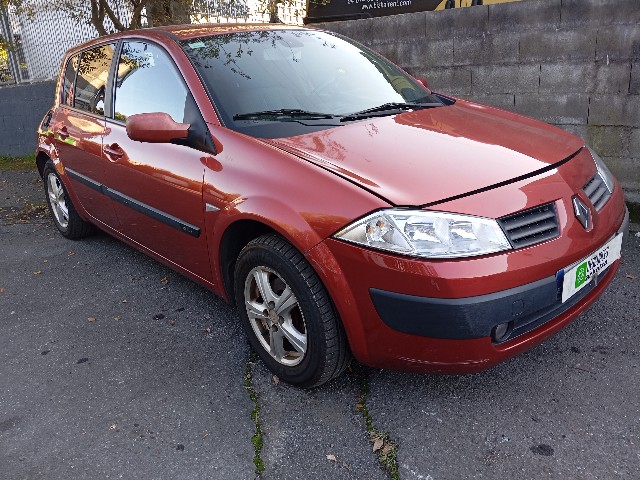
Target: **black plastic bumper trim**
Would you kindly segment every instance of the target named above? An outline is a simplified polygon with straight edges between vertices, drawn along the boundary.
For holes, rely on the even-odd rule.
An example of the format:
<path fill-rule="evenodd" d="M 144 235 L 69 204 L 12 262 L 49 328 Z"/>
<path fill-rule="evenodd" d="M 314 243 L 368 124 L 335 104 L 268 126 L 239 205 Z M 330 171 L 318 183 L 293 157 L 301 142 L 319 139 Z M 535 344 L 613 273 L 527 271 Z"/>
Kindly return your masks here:
<path fill-rule="evenodd" d="M 401 332 L 421 336 L 446 339 L 466 339 L 488 337 L 495 325 L 520 318 L 524 319 L 558 301 L 556 277 L 552 276 L 529 284 L 498 292 L 485 295 L 453 299 L 446 299 L 416 296 L 396 293 L 370 288 L 370 294 L 375 307 L 382 321 L 390 327 Z"/>
<path fill-rule="evenodd" d="M 499 341 L 501 343 L 532 330 L 557 317 L 582 301 L 612 270 L 610 266 L 596 277 L 585 287 L 564 303 L 561 302 L 563 270 L 554 276 L 514 288 L 484 295 L 453 299 L 446 299 L 416 296 L 397 293 L 371 288 L 370 295 L 374 305 L 382 321 L 391 328 L 402 333 L 434 338 L 449 339 L 468 339 L 490 337 L 494 326 L 510 321 L 508 334 Z M 628 236 L 629 214 L 627 210 L 624 219 L 618 232 Z"/>

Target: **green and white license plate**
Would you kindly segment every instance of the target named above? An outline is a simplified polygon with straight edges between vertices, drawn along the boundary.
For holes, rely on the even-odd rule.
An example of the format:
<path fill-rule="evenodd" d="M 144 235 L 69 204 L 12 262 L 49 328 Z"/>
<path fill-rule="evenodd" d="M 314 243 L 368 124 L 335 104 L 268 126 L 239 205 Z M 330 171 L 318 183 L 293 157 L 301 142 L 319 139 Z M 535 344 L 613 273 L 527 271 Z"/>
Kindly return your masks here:
<path fill-rule="evenodd" d="M 562 293 L 562 304 L 589 284 L 591 280 L 609 267 L 613 263 L 620 258 L 623 233 L 619 233 L 608 242 L 593 253 L 584 258 L 573 265 L 564 269 L 564 273 Z"/>

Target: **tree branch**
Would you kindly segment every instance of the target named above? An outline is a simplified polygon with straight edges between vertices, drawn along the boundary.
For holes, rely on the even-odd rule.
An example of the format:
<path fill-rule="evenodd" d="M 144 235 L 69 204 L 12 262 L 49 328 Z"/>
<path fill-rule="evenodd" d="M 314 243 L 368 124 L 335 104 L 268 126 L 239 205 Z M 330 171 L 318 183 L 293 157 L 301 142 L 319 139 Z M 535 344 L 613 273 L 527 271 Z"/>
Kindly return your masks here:
<path fill-rule="evenodd" d="M 114 26 L 118 31 L 123 31 L 128 29 L 122 24 L 109 5 L 107 0 L 100 0 L 100 3 L 109 18 L 112 22 Z"/>
<path fill-rule="evenodd" d="M 104 22 L 104 13 L 99 7 L 97 0 L 91 0 L 91 21 L 100 36 L 108 35 L 108 33 L 104 27 L 103 20 Z"/>
<path fill-rule="evenodd" d="M 132 14 L 132 20 L 129 27 L 132 29 L 141 28 L 141 15 L 142 11 L 147 4 L 147 0 L 142 0 L 138 1 L 132 0 L 132 4 L 134 7 Z"/>

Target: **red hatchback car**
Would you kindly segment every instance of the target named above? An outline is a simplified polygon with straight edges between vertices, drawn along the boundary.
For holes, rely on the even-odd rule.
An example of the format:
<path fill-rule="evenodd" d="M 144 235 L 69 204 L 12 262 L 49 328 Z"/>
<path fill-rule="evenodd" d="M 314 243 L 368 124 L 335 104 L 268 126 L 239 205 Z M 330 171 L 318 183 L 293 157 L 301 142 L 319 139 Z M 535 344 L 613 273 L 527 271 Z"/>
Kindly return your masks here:
<path fill-rule="evenodd" d="M 267 366 L 284 381 L 306 387 L 316 386 L 342 373 L 352 355 L 369 366 L 442 373 L 459 373 L 480 371 L 535 345 L 570 323 L 602 293 L 618 269 L 622 241 L 628 218 L 621 189 L 599 157 L 578 138 L 559 129 L 519 115 L 437 93 L 374 52 L 340 35 L 306 28 L 266 25 L 187 26 L 127 32 L 91 41 L 69 51 L 63 61 L 54 104 L 40 126 L 36 159 L 55 224 L 63 235 L 74 240 L 100 228 L 188 276 L 235 305 L 250 342 Z"/>

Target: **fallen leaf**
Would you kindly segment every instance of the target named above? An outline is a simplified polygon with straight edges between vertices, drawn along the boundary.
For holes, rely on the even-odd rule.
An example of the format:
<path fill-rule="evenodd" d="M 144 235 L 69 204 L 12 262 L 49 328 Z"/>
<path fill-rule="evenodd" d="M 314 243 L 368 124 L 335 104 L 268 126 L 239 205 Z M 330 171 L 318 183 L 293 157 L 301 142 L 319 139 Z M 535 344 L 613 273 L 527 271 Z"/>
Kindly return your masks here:
<path fill-rule="evenodd" d="M 169 281 L 167 276 L 165 276 L 161 279 L 161 283 L 164 285 L 167 285 Z"/>
<path fill-rule="evenodd" d="M 75 252 L 71 251 L 69 253 L 68 251 L 68 256 L 74 256 L 75 254 Z"/>
<path fill-rule="evenodd" d="M 48 261 L 49 260 L 45 259 L 44 258 L 43 263 L 48 263 Z"/>
<path fill-rule="evenodd" d="M 630 274 L 626 274 L 626 278 L 631 280 L 635 280 L 636 278 L 635 276 Z"/>
<path fill-rule="evenodd" d="M 0 293 L 4 293 L 5 291 L 5 289 L 4 288 L 0 288 Z"/>
<path fill-rule="evenodd" d="M 277 375 L 273 375 L 272 379 L 273 379 L 274 384 L 277 385 L 280 383 L 280 380 L 278 376 Z"/>
<path fill-rule="evenodd" d="M 360 410 L 364 408 L 364 404 L 359 402 L 359 403 L 356 404 L 356 409 Z"/>
<path fill-rule="evenodd" d="M 330 461 L 336 462 L 337 460 L 335 455 L 331 454 L 328 454 L 327 453 L 326 458 Z"/>
<path fill-rule="evenodd" d="M 116 316 L 112 318 L 116 321 L 118 321 L 122 318 L 120 316 Z"/>
<path fill-rule="evenodd" d="M 208 432 L 204 432 L 203 437 L 201 438 L 206 439 L 209 435 L 209 433 Z"/>
<path fill-rule="evenodd" d="M 384 443 L 383 439 L 379 437 L 377 437 L 374 442 L 373 445 L 373 452 L 375 452 L 379 450 L 383 447 Z"/>
<path fill-rule="evenodd" d="M 115 430 L 117 428 L 117 424 L 115 423 L 114 423 L 110 425 L 109 429 L 111 430 Z"/>
<path fill-rule="evenodd" d="M 43 272 L 40 270 L 36 271 L 34 271 L 33 274 L 35 275 L 39 275 Z"/>
<path fill-rule="evenodd" d="M 382 453 L 384 456 L 388 455 L 391 451 L 393 447 L 391 444 L 388 443 L 384 445 L 384 446 L 382 449 Z"/>
<path fill-rule="evenodd" d="M 94 322 L 96 321 L 96 317 L 89 317 L 86 319 L 90 322 Z"/>
<path fill-rule="evenodd" d="M 349 465 L 345 462 L 343 462 L 342 465 L 342 467 L 348 470 L 349 470 Z"/>

